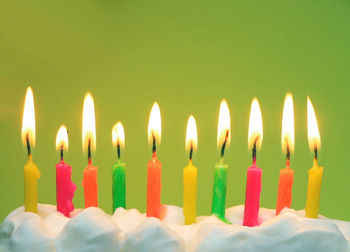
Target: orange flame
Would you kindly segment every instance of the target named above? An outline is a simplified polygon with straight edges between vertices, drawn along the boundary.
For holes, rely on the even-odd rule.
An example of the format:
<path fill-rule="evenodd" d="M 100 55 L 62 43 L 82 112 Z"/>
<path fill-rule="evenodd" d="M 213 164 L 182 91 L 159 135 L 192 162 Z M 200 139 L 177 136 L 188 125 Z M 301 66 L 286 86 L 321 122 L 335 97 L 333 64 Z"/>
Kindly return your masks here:
<path fill-rule="evenodd" d="M 249 122 L 248 143 L 248 148 L 251 149 L 253 148 L 254 144 L 256 144 L 256 147 L 260 149 L 261 147 L 262 142 L 263 138 L 263 128 L 262 117 L 260 107 L 257 98 L 254 98 L 251 105 L 250 117 Z"/>
<path fill-rule="evenodd" d="M 90 141 L 90 144 L 91 150 L 95 151 L 96 147 L 96 135 L 95 116 L 94 101 L 91 94 L 87 93 L 85 96 L 84 101 L 83 111 L 82 132 L 82 139 L 83 151 L 86 151 Z"/>
<path fill-rule="evenodd" d="M 23 144 L 27 144 L 27 138 L 30 144 L 30 145 L 35 146 L 35 116 L 34 103 L 33 92 L 31 87 L 28 87 L 26 93 L 25 103 L 24 108 L 22 124 L 22 140 Z"/>
<path fill-rule="evenodd" d="M 68 133 L 67 129 L 63 124 L 59 129 L 57 133 L 56 140 L 56 150 L 60 150 L 63 149 L 67 151 L 68 149 Z"/>
<path fill-rule="evenodd" d="M 307 120 L 308 126 L 308 141 L 310 150 L 319 149 L 321 146 L 321 141 L 319 132 L 318 125 L 315 113 L 313 106 L 309 97 L 307 97 L 307 106 L 308 122 Z"/>
<path fill-rule="evenodd" d="M 282 124 L 282 132 L 281 136 L 282 148 L 285 153 L 289 147 L 290 152 L 294 152 L 294 115 L 293 102 L 293 98 L 292 94 L 288 93 L 287 94 L 285 98 L 283 113 Z"/>
<path fill-rule="evenodd" d="M 225 99 L 221 101 L 220 107 L 218 123 L 217 140 L 217 148 L 221 148 L 226 139 L 226 145 L 227 147 L 230 143 L 231 139 L 231 132 L 230 113 L 229 108 L 227 103 Z"/>
<path fill-rule="evenodd" d="M 121 122 L 117 122 L 113 127 L 112 132 L 112 141 L 114 146 L 117 147 L 119 145 L 120 147 L 124 147 L 125 143 L 125 137 L 124 130 L 123 126 Z"/>
<path fill-rule="evenodd" d="M 198 142 L 197 133 L 197 128 L 195 118 L 191 115 L 188 120 L 186 134 L 186 148 L 188 151 L 192 147 L 194 151 L 197 149 L 197 140 Z"/>
<path fill-rule="evenodd" d="M 151 145 L 153 141 L 153 138 L 155 138 L 157 144 L 158 143 L 159 144 L 161 140 L 161 117 L 159 105 L 156 101 L 153 105 L 150 115 L 149 119 L 148 130 L 148 140 Z"/>

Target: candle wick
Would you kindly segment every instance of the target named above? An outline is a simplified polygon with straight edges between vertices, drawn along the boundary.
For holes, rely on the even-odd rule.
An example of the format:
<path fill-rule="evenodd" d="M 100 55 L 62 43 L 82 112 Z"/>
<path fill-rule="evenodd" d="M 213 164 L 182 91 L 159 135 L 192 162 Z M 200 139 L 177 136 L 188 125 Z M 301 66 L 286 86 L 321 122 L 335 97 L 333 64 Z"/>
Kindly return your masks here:
<path fill-rule="evenodd" d="M 314 148 L 314 159 L 317 160 L 318 156 L 318 150 L 316 146 Z"/>
<path fill-rule="evenodd" d="M 88 162 L 90 165 L 91 161 L 91 139 L 89 139 L 88 144 Z"/>
<path fill-rule="evenodd" d="M 62 162 L 63 160 L 64 152 L 63 148 L 64 149 L 62 144 L 60 151 L 60 158 Z"/>
<path fill-rule="evenodd" d="M 156 139 L 153 132 L 152 133 L 153 143 L 152 148 L 152 152 L 154 156 L 156 153 Z"/>
<path fill-rule="evenodd" d="M 253 164 L 257 163 L 256 162 L 256 157 L 257 147 L 256 146 L 258 138 L 256 138 L 254 142 L 253 148 L 252 151 L 252 156 Z"/>
<path fill-rule="evenodd" d="M 29 157 L 31 154 L 31 148 L 29 138 L 28 132 L 26 135 L 26 139 L 27 151 Z"/>
<path fill-rule="evenodd" d="M 192 162 L 193 156 L 193 144 L 191 141 L 190 153 L 189 154 L 189 158 L 190 162 Z"/>
<path fill-rule="evenodd" d="M 221 158 L 223 159 L 225 151 L 225 149 L 226 147 L 229 134 L 229 130 L 226 131 L 225 139 L 222 146 L 221 151 Z"/>
<path fill-rule="evenodd" d="M 290 148 L 288 143 L 287 146 L 286 159 L 286 163 L 288 164 L 289 167 L 291 153 L 290 152 Z"/>
<path fill-rule="evenodd" d="M 117 152 L 118 160 L 120 160 L 121 152 L 120 145 L 118 141 L 117 148 Z"/>

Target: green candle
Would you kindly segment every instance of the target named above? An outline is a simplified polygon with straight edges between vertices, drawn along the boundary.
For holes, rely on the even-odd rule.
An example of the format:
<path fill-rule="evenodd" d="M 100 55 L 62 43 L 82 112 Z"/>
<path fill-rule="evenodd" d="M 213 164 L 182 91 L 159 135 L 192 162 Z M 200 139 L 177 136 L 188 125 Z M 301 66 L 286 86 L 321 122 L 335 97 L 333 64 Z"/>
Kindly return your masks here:
<path fill-rule="evenodd" d="M 225 217 L 225 213 L 226 193 L 226 189 L 227 171 L 228 165 L 222 159 L 220 162 L 215 165 L 214 176 L 213 198 L 212 203 L 212 214 L 214 214 L 220 218 L 220 219 L 224 219 Z"/>
<path fill-rule="evenodd" d="M 230 114 L 227 102 L 224 99 L 221 103 L 220 108 L 218 124 L 217 145 L 221 150 L 221 158 L 219 162 L 215 165 L 214 176 L 213 196 L 212 203 L 212 214 L 216 215 L 220 219 L 228 223 L 230 222 L 225 219 L 226 193 L 226 185 L 228 164 L 224 162 L 224 155 L 226 147 L 229 145 L 231 136 L 230 131 Z"/>
<path fill-rule="evenodd" d="M 117 207 L 121 207 L 126 208 L 126 174 L 125 163 L 120 160 L 121 152 L 121 147 L 124 147 L 125 139 L 123 125 L 119 122 L 115 124 L 112 130 L 112 139 L 113 143 L 117 148 L 117 152 L 118 158 L 117 162 L 113 165 L 112 170 L 112 175 L 113 183 L 112 187 L 113 207 L 113 213 Z"/>
<path fill-rule="evenodd" d="M 113 212 L 114 212 L 116 208 L 121 207 L 126 208 L 126 196 L 125 198 L 126 192 L 126 176 L 125 163 L 124 163 L 119 160 L 113 165 L 112 171 L 113 179 Z"/>

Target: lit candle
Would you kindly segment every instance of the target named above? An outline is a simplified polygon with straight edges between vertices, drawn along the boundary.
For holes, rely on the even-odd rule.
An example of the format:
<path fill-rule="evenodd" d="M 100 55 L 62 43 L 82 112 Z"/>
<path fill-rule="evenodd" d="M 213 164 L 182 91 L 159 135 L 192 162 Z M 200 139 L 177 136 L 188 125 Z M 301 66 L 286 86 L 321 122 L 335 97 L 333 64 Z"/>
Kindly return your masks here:
<path fill-rule="evenodd" d="M 308 96 L 307 101 L 308 127 L 308 141 L 310 149 L 314 152 L 314 156 L 313 167 L 309 171 L 309 178 L 307 196 L 305 212 L 306 217 L 311 218 L 316 218 L 318 217 L 320 197 L 321 185 L 322 183 L 323 167 L 318 166 L 317 155 L 321 145 L 321 142 L 316 116 L 311 102 Z"/>
<path fill-rule="evenodd" d="M 286 153 L 286 168 L 280 170 L 277 202 L 276 209 L 276 214 L 277 216 L 284 207 L 291 208 L 292 196 L 292 191 L 294 174 L 294 170 L 290 168 L 290 156 L 294 149 L 294 120 L 293 97 L 289 92 L 286 96 L 284 104 L 282 123 L 282 137 L 281 135 L 283 153 Z"/>
<path fill-rule="evenodd" d="M 221 157 L 219 162 L 215 165 L 214 172 L 214 183 L 213 192 L 212 209 L 212 213 L 222 220 L 226 222 L 225 215 L 226 191 L 226 185 L 228 164 L 224 160 L 224 156 L 226 148 L 229 144 L 231 139 L 230 118 L 230 114 L 227 102 L 224 99 L 221 103 L 220 108 L 218 123 L 217 142 L 217 146 L 221 151 Z"/>
<path fill-rule="evenodd" d="M 188 121 L 186 135 L 186 149 L 189 150 L 189 162 L 187 166 L 183 170 L 184 195 L 184 202 L 183 209 L 185 220 L 185 224 L 188 225 L 196 222 L 196 206 L 197 196 L 196 198 L 197 192 L 197 169 L 192 163 L 193 153 L 197 148 L 197 131 L 196 122 L 193 116 L 191 115 Z"/>
<path fill-rule="evenodd" d="M 92 165 L 91 154 L 92 156 L 92 151 L 95 151 L 96 145 L 95 115 L 94 104 L 93 98 L 90 93 L 86 93 L 84 100 L 83 114 L 82 133 L 82 137 L 83 151 L 87 150 L 88 156 L 88 165 L 83 173 L 83 180 L 82 184 L 84 188 L 84 192 L 85 208 L 98 206 L 98 197 L 97 174 L 97 167 Z"/>
<path fill-rule="evenodd" d="M 60 151 L 60 162 L 56 166 L 56 192 L 57 210 L 63 214 L 67 217 L 70 217 L 70 212 L 74 211 L 74 206 L 72 202 L 76 188 L 76 186 L 71 180 L 72 167 L 65 163 L 63 158 L 64 150 L 68 151 L 68 135 L 66 127 L 63 124 L 59 129 L 56 138 L 56 149 Z"/>
<path fill-rule="evenodd" d="M 252 166 L 248 168 L 247 177 L 246 193 L 244 215 L 243 225 L 252 227 L 259 225 L 258 217 L 260 200 L 261 186 L 261 182 L 262 170 L 256 166 L 256 154 L 257 148 L 261 148 L 263 136 L 262 118 L 260 109 L 259 104 L 257 98 L 254 98 L 252 102 L 250 114 L 249 126 L 248 141 L 248 148 L 252 150 L 252 156 L 253 162 Z"/>
<path fill-rule="evenodd" d="M 33 92 L 30 86 L 27 89 L 24 108 L 22 124 L 22 142 L 27 146 L 28 160 L 24 167 L 24 202 L 26 212 L 32 212 L 37 213 L 37 203 L 38 199 L 37 186 L 37 181 L 41 176 L 39 169 L 37 167 L 32 160 L 31 147 L 35 145 L 35 118 L 34 103 Z"/>
<path fill-rule="evenodd" d="M 113 213 L 115 209 L 121 207 L 126 208 L 126 176 L 125 163 L 121 161 L 121 148 L 123 148 L 125 143 L 125 139 L 124 130 L 122 123 L 118 121 L 114 126 L 112 130 L 112 138 L 113 144 L 117 149 L 117 162 L 113 165 L 112 169 L 113 185 L 112 184 L 113 190 Z"/>
<path fill-rule="evenodd" d="M 148 127 L 148 140 L 151 145 L 152 143 L 152 159 L 148 162 L 147 167 L 147 209 L 146 213 L 148 217 L 164 218 L 165 213 L 165 209 L 161 203 L 161 170 L 162 164 L 157 158 L 157 144 L 159 144 L 161 139 L 161 119 L 160 110 L 158 104 L 154 102 L 150 115 Z"/>

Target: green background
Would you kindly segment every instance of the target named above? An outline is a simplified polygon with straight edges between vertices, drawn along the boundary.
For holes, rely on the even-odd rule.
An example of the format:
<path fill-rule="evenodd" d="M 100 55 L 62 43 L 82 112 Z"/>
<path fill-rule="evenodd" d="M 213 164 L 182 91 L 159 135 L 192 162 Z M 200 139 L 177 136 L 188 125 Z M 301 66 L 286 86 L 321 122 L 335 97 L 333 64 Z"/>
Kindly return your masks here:
<path fill-rule="evenodd" d="M 248 121 L 251 99 L 257 95 L 262 110 L 264 130 L 264 139 L 257 163 L 263 170 L 263 184 L 261 202 L 262 207 L 275 208 L 279 171 L 285 165 L 280 142 L 282 109 L 285 92 L 294 93 L 296 142 L 291 164 L 295 171 L 292 208 L 304 209 L 307 186 L 307 171 L 311 166 L 313 157 L 308 148 L 306 124 L 306 96 L 310 95 L 318 117 L 322 146 L 319 163 L 325 167 L 321 198 L 320 213 L 329 217 L 350 220 L 349 180 L 350 100 L 350 2 L 346 0 L 326 1 L 216 0 L 151 0 L 25 1 L 2 1 L 0 12 L 0 118 L 1 122 L 0 169 L 0 220 L 17 207 L 23 204 L 23 166 L 26 161 L 26 152 L 21 143 L 21 122 L 26 86 L 32 85 L 35 97 L 37 130 L 37 145 L 34 151 L 34 159 L 43 176 L 38 182 L 40 203 L 55 203 L 55 165 L 60 157 L 55 149 L 56 132 L 63 122 L 69 129 L 70 148 L 64 159 L 73 167 L 73 179 L 78 187 L 74 200 L 75 207 L 83 208 L 82 172 L 88 161 L 81 148 L 81 121 L 83 98 L 86 91 L 91 91 L 95 99 L 97 127 L 97 151 L 92 161 L 99 167 L 99 200 L 101 208 L 110 213 L 112 208 L 111 168 L 117 157 L 111 142 L 111 128 L 116 121 L 122 120 L 126 134 L 126 146 L 121 156 L 127 165 L 127 207 L 145 210 L 146 200 L 146 163 L 151 157 L 151 150 L 147 142 L 147 126 L 150 109 L 154 101 L 158 101 L 162 115 L 162 143 L 159 150 L 159 159 L 163 162 L 162 184 L 162 201 L 167 204 L 182 205 L 182 170 L 188 159 L 185 149 L 185 130 L 188 117 L 192 113 L 197 120 L 199 141 L 194 163 L 198 168 L 198 215 L 210 214 L 213 179 L 213 168 L 220 156 L 216 148 L 216 134 L 219 105 L 222 98 L 226 98 L 230 107 L 232 119 L 232 140 L 226 158 L 229 165 L 227 192 L 227 206 L 243 204 L 247 169 L 251 162 L 251 155 L 247 148 Z"/>

